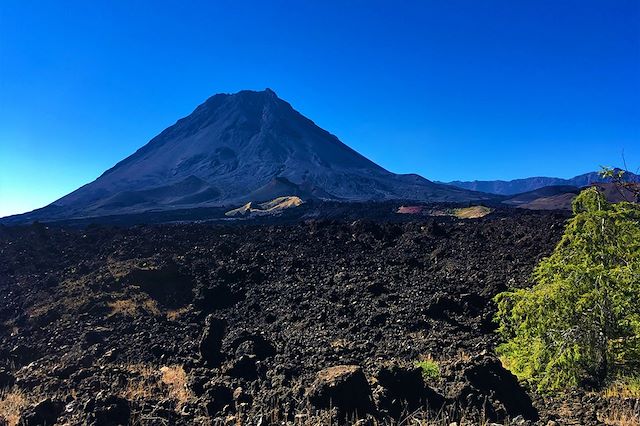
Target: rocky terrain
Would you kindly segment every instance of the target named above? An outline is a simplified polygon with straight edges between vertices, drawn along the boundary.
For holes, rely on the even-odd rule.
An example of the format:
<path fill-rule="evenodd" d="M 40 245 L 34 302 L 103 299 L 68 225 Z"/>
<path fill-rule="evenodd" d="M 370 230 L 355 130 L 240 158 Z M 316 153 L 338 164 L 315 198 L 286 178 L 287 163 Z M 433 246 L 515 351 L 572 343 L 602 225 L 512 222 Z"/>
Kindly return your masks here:
<path fill-rule="evenodd" d="M 174 224 L 116 227 L 105 225 L 72 228 L 35 225 L 0 228 L 0 393 L 0 424 L 178 425 L 239 424 L 439 424 L 580 425 L 613 424 L 638 401 L 602 397 L 596 392 L 579 392 L 554 398 L 542 396 L 520 385 L 495 356 L 492 296 L 509 287 L 530 286 L 529 277 L 536 262 L 551 251 L 562 233 L 566 214 L 498 208 L 480 219 L 395 214 L 400 205 L 377 204 L 387 215 L 309 219 L 277 224 L 251 221 L 210 224 Z"/>

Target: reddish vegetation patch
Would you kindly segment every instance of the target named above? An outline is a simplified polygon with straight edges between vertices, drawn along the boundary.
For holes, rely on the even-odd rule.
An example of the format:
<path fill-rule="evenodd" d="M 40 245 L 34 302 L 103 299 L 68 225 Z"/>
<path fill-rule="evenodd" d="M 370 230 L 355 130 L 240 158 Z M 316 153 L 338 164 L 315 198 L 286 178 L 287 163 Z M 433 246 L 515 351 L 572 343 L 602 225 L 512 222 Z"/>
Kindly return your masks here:
<path fill-rule="evenodd" d="M 423 207 L 421 206 L 400 206 L 396 212 L 396 213 L 401 214 L 419 214 L 423 212 Z"/>

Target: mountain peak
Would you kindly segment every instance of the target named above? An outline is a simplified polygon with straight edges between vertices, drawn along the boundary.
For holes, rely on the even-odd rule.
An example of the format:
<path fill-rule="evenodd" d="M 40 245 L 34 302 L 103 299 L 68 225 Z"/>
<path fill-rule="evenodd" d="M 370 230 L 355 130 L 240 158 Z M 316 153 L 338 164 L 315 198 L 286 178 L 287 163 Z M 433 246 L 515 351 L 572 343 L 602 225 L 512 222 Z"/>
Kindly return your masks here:
<path fill-rule="evenodd" d="M 484 198 L 483 195 L 433 183 L 425 179 L 391 173 L 358 153 L 293 109 L 291 105 L 278 97 L 273 90 L 267 88 L 262 91 L 243 90 L 234 94 L 218 94 L 209 98 L 191 113 L 163 131 L 140 149 L 104 173 L 97 179 L 55 202 L 55 214 L 70 218 L 211 206 L 227 206 L 242 201 L 256 201 L 250 197 L 300 195 L 318 198 L 353 200 L 407 199 L 437 201 L 465 201 Z"/>

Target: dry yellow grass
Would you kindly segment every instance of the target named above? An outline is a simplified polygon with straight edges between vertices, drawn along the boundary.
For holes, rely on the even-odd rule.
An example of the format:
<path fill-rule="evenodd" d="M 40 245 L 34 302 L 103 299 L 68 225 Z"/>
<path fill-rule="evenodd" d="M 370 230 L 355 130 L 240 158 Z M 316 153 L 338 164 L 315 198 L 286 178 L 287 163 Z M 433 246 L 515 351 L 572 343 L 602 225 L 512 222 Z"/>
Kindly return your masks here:
<path fill-rule="evenodd" d="M 123 367 L 132 375 L 128 380 L 125 388 L 122 394 L 123 397 L 131 401 L 141 401 L 146 400 L 160 393 L 159 386 L 158 387 L 159 377 L 158 370 L 147 364 L 129 364 Z"/>
<path fill-rule="evenodd" d="M 173 321 L 175 321 L 191 310 L 191 306 L 187 305 L 187 306 L 181 308 L 169 310 L 166 312 L 166 316 L 168 320 Z"/>
<path fill-rule="evenodd" d="M 31 402 L 27 394 L 23 391 L 16 388 L 0 391 L 0 419 L 4 419 L 4 420 L 8 426 L 16 426 L 18 423 L 22 412 Z"/>
<path fill-rule="evenodd" d="M 188 377 L 183 367 L 179 365 L 164 366 L 159 368 L 146 364 L 130 364 L 123 367 L 132 375 L 129 379 L 126 387 L 122 394 L 123 397 L 132 401 L 141 401 L 153 398 L 168 398 L 174 400 L 177 408 L 181 408 L 186 402 L 190 400 L 193 396 L 187 386 Z"/>
<path fill-rule="evenodd" d="M 107 303 L 107 306 L 112 309 L 111 315 L 116 315 L 118 314 L 133 317 L 139 316 L 142 311 L 155 316 L 162 315 L 156 301 L 148 298 L 144 298 L 137 300 L 133 298 L 122 299 Z"/>
<path fill-rule="evenodd" d="M 484 206 L 473 206 L 471 207 L 455 209 L 454 208 L 453 215 L 460 219 L 469 219 L 480 218 L 485 216 L 489 214 L 493 211 L 492 209 Z"/>
<path fill-rule="evenodd" d="M 636 426 L 640 425 L 640 413 L 637 411 L 635 411 L 629 407 L 621 408 L 610 412 L 605 416 L 601 420 L 604 424 L 612 426 Z"/>
<path fill-rule="evenodd" d="M 603 395 L 607 398 L 631 398 L 640 399 L 640 377 L 627 377 L 619 380 L 611 384 L 608 388 L 604 390 Z"/>
<path fill-rule="evenodd" d="M 156 262 L 153 258 L 149 258 L 133 259 L 121 261 L 117 261 L 110 258 L 107 261 L 107 271 L 117 280 L 127 276 L 133 269 L 146 270 L 155 270 L 158 266 Z"/>
<path fill-rule="evenodd" d="M 471 360 L 471 356 L 465 351 L 463 349 L 459 349 L 457 354 L 458 360 L 465 362 L 467 362 Z"/>
<path fill-rule="evenodd" d="M 162 376 L 162 382 L 168 387 L 169 396 L 177 401 L 178 408 L 179 407 L 183 406 L 192 396 L 187 386 L 187 376 L 183 367 L 179 365 L 175 365 L 171 366 L 165 366 L 160 369 Z"/>

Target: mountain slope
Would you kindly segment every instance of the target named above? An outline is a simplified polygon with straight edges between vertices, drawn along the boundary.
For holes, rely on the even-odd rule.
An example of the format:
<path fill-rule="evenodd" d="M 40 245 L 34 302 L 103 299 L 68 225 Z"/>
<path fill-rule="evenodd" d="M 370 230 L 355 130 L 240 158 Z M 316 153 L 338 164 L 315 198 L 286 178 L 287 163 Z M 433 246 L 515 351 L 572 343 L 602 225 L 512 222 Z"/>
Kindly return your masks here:
<path fill-rule="evenodd" d="M 27 215 L 22 219 L 49 219 L 89 217 L 181 208 L 231 205 L 252 200 L 251 196 L 256 194 L 265 199 L 298 194 L 340 200 L 366 200 L 409 199 L 435 201 L 462 201 L 491 198 L 490 196 L 431 182 L 417 175 L 399 175 L 389 172 L 345 145 L 334 136 L 317 126 L 268 89 L 262 92 L 244 91 L 231 95 L 223 94 L 215 95 L 196 108 L 193 113 L 166 129 L 140 149 L 105 172 L 97 179 L 44 208 Z"/>
<path fill-rule="evenodd" d="M 513 195 L 536 190 L 548 186 L 566 186 L 583 187 L 594 183 L 607 182 L 596 172 L 590 172 L 568 179 L 549 177 L 534 177 L 505 181 L 501 180 L 487 181 L 453 181 L 445 184 L 457 187 L 470 190 L 502 195 Z M 628 172 L 625 178 L 635 182 L 640 182 L 640 175 L 638 175 Z"/>

